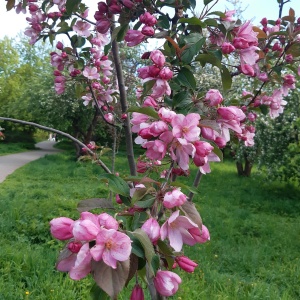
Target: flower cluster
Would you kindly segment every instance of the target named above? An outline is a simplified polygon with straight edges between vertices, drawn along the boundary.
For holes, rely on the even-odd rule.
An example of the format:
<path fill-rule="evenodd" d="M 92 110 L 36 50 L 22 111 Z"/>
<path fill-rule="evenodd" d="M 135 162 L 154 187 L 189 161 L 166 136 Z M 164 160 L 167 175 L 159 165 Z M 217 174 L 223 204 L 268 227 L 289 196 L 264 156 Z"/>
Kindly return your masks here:
<path fill-rule="evenodd" d="M 246 134 L 247 127 L 242 123 L 246 120 L 246 116 L 240 108 L 233 106 L 224 107 L 219 106 L 216 110 L 217 118 L 213 123 L 216 130 L 209 126 L 201 125 L 200 115 L 195 113 L 191 113 L 184 116 L 164 107 L 158 108 L 156 102 L 152 107 L 158 110 L 158 120 L 154 120 L 149 116 L 139 113 L 133 113 L 131 123 L 133 124 L 132 131 L 139 135 L 135 140 L 136 143 L 147 149 L 145 155 L 151 160 L 157 160 L 161 161 L 167 155 L 183 170 L 188 170 L 191 157 L 196 166 L 200 167 L 201 172 L 204 174 L 210 172 L 208 161 L 219 161 L 218 157 L 213 151 L 214 147 L 205 141 L 201 141 L 200 137 L 214 142 L 220 147 L 224 147 L 230 139 L 229 129 L 235 132 L 239 138 L 245 141 L 249 146 L 253 144 L 254 131 L 252 129 L 250 134 Z M 210 89 L 205 98 L 212 103 L 215 101 L 214 105 L 221 103 L 223 98 L 219 91 Z M 149 97 L 146 97 L 147 105 L 150 106 Z"/>
<path fill-rule="evenodd" d="M 110 105 L 114 100 L 113 95 L 118 91 L 112 88 L 111 82 L 112 70 L 112 61 L 107 58 L 109 57 L 103 54 L 102 49 L 109 41 L 108 36 L 98 33 L 90 39 L 93 46 L 90 50 L 90 60 L 86 62 L 85 66 L 80 68 L 76 68 L 77 64 L 75 57 L 65 51 L 64 45 L 60 42 L 57 43 L 56 48 L 60 51 L 52 52 L 51 55 L 51 65 L 56 68 L 53 73 L 55 77 L 55 90 L 57 94 L 61 94 L 65 92 L 65 86 L 67 81 L 74 80 L 78 77 L 86 82 L 87 86 L 86 93 L 82 94 L 83 104 L 87 106 L 90 102 L 94 105 L 97 100 L 97 106 L 101 108 L 105 113 L 108 110 L 113 111 L 113 107 Z M 106 121 L 112 123 L 114 118 L 111 112 L 104 114 Z M 68 73 L 66 75 L 65 69 Z"/>
<path fill-rule="evenodd" d="M 30 44 L 34 44 L 36 42 L 44 27 L 43 22 L 46 20 L 47 16 L 43 12 L 38 5 L 33 2 L 37 1 L 29 1 L 28 10 L 31 16 L 26 18 L 30 26 L 30 27 L 26 28 L 25 32 L 23 33 L 27 36 L 30 37 Z M 18 13 L 19 8 L 20 9 L 18 5 L 16 9 Z"/>
<path fill-rule="evenodd" d="M 131 254 L 134 254 L 132 243 L 136 243 L 128 236 L 134 236 L 135 232 L 126 231 L 122 229 L 116 219 L 106 213 L 102 213 L 98 215 L 88 212 L 82 212 L 79 219 L 75 221 L 69 218 L 63 217 L 53 219 L 50 223 L 52 236 L 57 239 L 63 241 L 68 241 L 57 264 L 57 269 L 64 272 L 68 272 L 70 277 L 75 280 L 79 280 L 85 277 L 92 272 L 92 264 L 102 261 L 108 266 L 115 270 L 118 266 L 118 262 L 124 262 L 128 260 Z M 130 203 L 142 194 L 145 195 L 150 192 L 156 194 L 155 207 L 162 207 L 166 210 L 165 214 L 169 216 L 159 221 L 155 218 L 151 216 L 142 224 L 141 229 L 149 239 L 149 243 L 153 243 L 153 248 L 156 251 L 158 243 L 168 239 L 168 244 L 175 251 L 173 269 L 178 266 L 183 270 L 189 273 L 193 272 L 198 265 L 187 257 L 182 254 L 182 249 L 184 244 L 192 246 L 198 243 L 206 243 L 210 238 L 209 232 L 205 225 L 195 223 L 188 215 L 181 215 L 178 207 L 185 207 L 188 198 L 177 188 L 164 188 L 163 191 L 158 189 L 156 192 L 148 185 L 138 184 L 130 190 Z M 174 295 L 177 291 L 182 279 L 174 272 L 158 269 L 154 277 L 154 283 L 155 287 L 160 294 L 166 296 Z M 126 204 L 123 213 L 121 210 L 117 216 L 130 215 L 147 211 L 147 208 L 141 208 L 138 203 L 128 209 Z M 141 287 L 137 285 L 133 288 L 132 297 L 143 294 Z M 120 197 L 116 197 L 119 204 L 124 205 Z M 170 254 L 159 253 L 162 256 Z M 145 244 L 145 236 L 143 240 Z"/>
<path fill-rule="evenodd" d="M 165 57 L 160 50 L 155 50 L 150 53 L 149 57 L 152 63 L 150 66 L 144 67 L 138 69 L 138 77 L 142 79 L 143 83 L 153 80 L 154 84 L 152 88 L 152 92 L 145 101 L 144 106 L 152 106 L 156 107 L 159 100 L 165 95 L 171 95 L 171 89 L 168 82 L 173 76 L 173 72 L 167 67 L 165 65 L 166 62 Z"/>
<path fill-rule="evenodd" d="M 257 47 L 258 43 L 257 33 L 253 31 L 253 25 L 248 21 L 243 24 L 239 26 L 234 27 L 232 31 L 232 38 L 231 40 L 221 32 L 219 31 L 212 32 L 210 36 L 210 40 L 213 44 L 217 44 L 221 49 L 222 53 L 227 55 L 235 52 L 239 56 L 240 64 L 239 68 L 242 73 L 249 76 L 256 76 L 260 74 L 257 62 L 259 55 L 255 52 L 260 49 Z M 221 22 L 228 28 L 235 25 L 235 21 L 231 18 L 235 11 L 229 11 L 226 18 L 223 18 Z"/>
<path fill-rule="evenodd" d="M 147 37 L 151 37 L 155 34 L 155 30 L 153 26 L 157 23 L 157 19 L 152 15 L 148 12 L 146 12 L 139 17 L 139 21 L 144 25 L 141 31 L 137 30 L 131 30 L 133 29 L 128 30 L 124 39 L 127 43 L 127 46 L 131 47 L 139 44 L 144 41 Z"/>
<path fill-rule="evenodd" d="M 132 0 L 134 1 L 128 0 L 119 1 L 115 0 L 106 0 L 106 4 L 105 2 L 99 2 L 98 5 L 98 9 L 95 13 L 94 17 L 96 21 L 96 29 L 99 33 L 106 34 L 110 28 L 112 20 L 112 16 L 118 14 L 120 14 L 124 8 L 131 9 L 138 3 L 142 3 L 142 0 Z"/>
<path fill-rule="evenodd" d="M 160 108 L 158 112 L 159 120 L 154 120 L 143 114 L 137 113 L 133 113 L 131 122 L 133 123 L 132 131 L 138 134 L 138 136 L 135 140 L 137 144 L 141 144 L 143 148 L 147 149 L 145 155 L 151 160 L 157 160 L 161 161 L 167 154 L 178 166 L 178 167 L 185 171 L 189 169 L 189 162 L 190 158 L 193 158 L 196 165 L 200 167 L 203 173 L 209 172 L 209 168 L 208 161 L 219 161 L 218 157 L 212 152 L 213 148 L 210 144 L 204 141 L 200 141 L 200 132 L 199 123 L 200 117 L 198 114 L 192 113 L 185 116 L 181 114 L 176 114 L 175 112 L 165 108 Z"/>
<path fill-rule="evenodd" d="M 69 272 L 70 278 L 75 280 L 79 280 L 87 276 L 91 271 L 91 266 L 92 260 L 97 261 L 102 261 L 113 269 L 117 268 L 117 262 L 128 260 L 131 252 L 131 239 L 124 233 L 119 231 L 119 223 L 112 217 L 105 213 L 98 215 L 93 214 L 89 212 L 82 212 L 80 219 L 75 221 L 71 219 L 63 217 L 53 219 L 50 223 L 52 236 L 59 240 L 69 240 L 65 249 L 67 253 L 62 260 L 57 263 L 57 269 L 64 272 Z"/>

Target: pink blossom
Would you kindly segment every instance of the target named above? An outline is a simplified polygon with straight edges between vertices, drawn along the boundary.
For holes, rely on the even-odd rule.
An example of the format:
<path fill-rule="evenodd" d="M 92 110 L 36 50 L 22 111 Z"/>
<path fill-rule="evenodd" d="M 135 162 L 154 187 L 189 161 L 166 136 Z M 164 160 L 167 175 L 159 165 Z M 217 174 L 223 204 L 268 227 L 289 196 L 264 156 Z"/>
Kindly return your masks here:
<path fill-rule="evenodd" d="M 123 0 L 122 2 L 124 6 L 130 9 L 134 6 L 134 3 L 132 1 L 128 0 Z"/>
<path fill-rule="evenodd" d="M 214 148 L 209 143 L 202 141 L 196 141 L 194 144 L 196 151 L 193 159 L 196 166 L 202 166 L 208 162 L 208 156 Z"/>
<path fill-rule="evenodd" d="M 223 98 L 220 92 L 216 89 L 211 89 L 206 93 L 205 100 L 209 101 L 209 105 L 212 106 L 218 106 L 223 100 Z"/>
<path fill-rule="evenodd" d="M 80 13 L 81 17 L 86 18 L 88 17 L 89 9 L 87 9 L 82 13 L 81 14 Z"/>
<path fill-rule="evenodd" d="M 96 143 L 93 141 L 91 141 L 91 142 L 87 144 L 87 147 L 92 150 L 96 150 L 97 148 Z"/>
<path fill-rule="evenodd" d="M 66 78 L 63 76 L 56 76 L 54 80 L 55 83 L 62 83 L 66 81 Z"/>
<path fill-rule="evenodd" d="M 139 78 L 144 79 L 148 80 L 147 81 L 157 77 L 159 74 L 161 70 L 156 66 L 147 66 L 145 67 L 140 68 L 136 71 L 138 71 L 138 74 Z M 145 83 L 145 80 L 144 81 Z"/>
<path fill-rule="evenodd" d="M 176 273 L 169 271 L 164 271 L 158 270 L 155 277 L 154 278 L 154 284 L 156 289 L 160 295 L 168 297 L 173 295 L 177 292 L 179 284 L 181 283 L 181 279 Z"/>
<path fill-rule="evenodd" d="M 15 10 L 18 15 L 21 11 L 23 14 L 26 14 L 26 8 L 27 7 L 23 8 L 22 2 L 20 2 L 16 5 Z"/>
<path fill-rule="evenodd" d="M 255 72 L 252 66 L 247 64 L 242 64 L 241 67 L 241 72 L 246 75 L 253 77 L 255 74 Z"/>
<path fill-rule="evenodd" d="M 225 139 L 221 136 L 217 136 L 214 141 L 219 148 L 223 148 L 225 147 L 227 143 Z"/>
<path fill-rule="evenodd" d="M 57 54 L 56 52 L 52 52 L 51 55 L 51 64 L 52 66 L 57 68 L 59 71 L 63 71 L 64 67 L 64 60 L 61 55 Z"/>
<path fill-rule="evenodd" d="M 271 27 L 267 27 L 266 29 L 266 33 L 269 35 L 275 32 L 279 32 L 280 30 L 280 25 L 276 24 L 278 25 L 275 25 Z"/>
<path fill-rule="evenodd" d="M 255 134 L 254 132 L 250 132 L 247 127 L 243 127 L 242 129 L 242 133 L 236 135 L 240 140 L 244 141 L 246 147 L 250 147 L 254 146 L 254 138 Z"/>
<path fill-rule="evenodd" d="M 171 123 L 173 119 L 176 115 L 176 113 L 175 112 L 170 110 L 170 109 L 162 107 L 162 108 L 159 109 L 158 114 L 161 120 L 162 120 L 168 123 Z"/>
<path fill-rule="evenodd" d="M 140 131 L 143 125 L 144 124 L 148 124 L 146 123 L 149 119 L 149 115 L 148 117 L 147 115 L 135 112 L 132 113 L 131 124 L 133 124 L 132 131 L 132 132 L 137 133 Z"/>
<path fill-rule="evenodd" d="M 172 78 L 173 76 L 173 72 L 167 67 L 165 67 L 160 71 L 159 76 L 161 79 L 168 80 Z"/>
<path fill-rule="evenodd" d="M 63 50 L 64 47 L 62 42 L 58 41 L 60 42 L 57 42 L 56 47 L 57 49 L 62 50 Z"/>
<path fill-rule="evenodd" d="M 200 118 L 200 115 L 195 113 L 191 113 L 185 116 L 181 114 L 176 115 L 172 120 L 171 124 L 172 124 L 173 128 L 172 132 L 174 136 L 174 137 L 181 138 L 181 137 L 185 139 L 189 142 L 195 141 L 199 139 L 200 132 L 200 128 L 198 127 Z"/>
<path fill-rule="evenodd" d="M 88 241 L 95 240 L 96 237 L 99 232 L 100 228 L 100 226 L 98 220 L 98 216 L 93 214 L 89 212 L 82 212 L 80 216 L 80 219 L 74 222 L 73 231 L 74 238 L 77 240 L 84 241 Z"/>
<path fill-rule="evenodd" d="M 63 94 L 65 90 L 65 82 L 60 82 L 62 83 L 55 83 L 55 87 L 54 85 L 55 90 L 58 95 Z"/>
<path fill-rule="evenodd" d="M 109 229 L 101 228 L 99 233 L 96 239 L 96 245 L 90 249 L 91 254 L 94 260 L 97 261 L 103 260 L 106 264 L 114 269 L 118 268 L 117 267 L 117 261 L 125 261 L 129 258 L 131 251 L 131 241 L 129 237 L 125 234 L 117 231 L 113 229 Z"/>
<path fill-rule="evenodd" d="M 92 82 L 91 86 L 93 87 L 91 88 L 98 90 L 102 90 L 103 87 L 102 86 L 99 82 Z"/>
<path fill-rule="evenodd" d="M 103 34 L 98 32 L 97 33 L 96 37 L 95 37 L 91 39 L 91 43 L 98 46 L 99 47 L 103 47 L 109 43 L 109 39 L 107 34 Z"/>
<path fill-rule="evenodd" d="M 37 28 L 35 25 L 40 25 L 41 27 L 39 28 L 42 28 L 42 23 L 46 20 L 47 16 L 40 10 L 37 10 L 37 11 L 31 14 L 31 16 L 26 18 L 26 19 L 34 29 L 38 30 Z M 40 32 L 42 30 L 40 29 L 39 29 Z"/>
<path fill-rule="evenodd" d="M 106 17 L 96 18 L 96 13 L 95 15 L 95 19 L 97 20 L 96 25 L 96 29 L 99 33 L 104 34 L 106 34 L 110 28 L 111 25 L 109 20 Z"/>
<path fill-rule="evenodd" d="M 250 47 L 240 50 L 240 54 L 241 64 L 247 64 L 252 66 L 256 64 L 256 62 L 259 58 L 259 56 L 257 52 L 255 51 L 259 50 L 259 48 L 254 46 L 250 46 Z"/>
<path fill-rule="evenodd" d="M 148 12 L 146 12 L 139 17 L 140 22 L 149 26 L 154 26 L 157 22 L 156 18 Z"/>
<path fill-rule="evenodd" d="M 78 241 L 79 242 L 72 241 L 68 243 L 67 248 L 67 249 L 73 253 L 78 253 L 80 250 L 82 246 L 82 243 Z"/>
<path fill-rule="evenodd" d="M 66 1 L 67 0 L 53 0 L 53 3 L 57 5 L 60 10 L 61 10 L 65 7 Z"/>
<path fill-rule="evenodd" d="M 91 34 L 89 30 L 89 29 L 91 26 L 89 23 L 85 22 L 79 20 L 79 22 L 78 20 L 74 26 L 73 25 L 73 30 L 80 36 L 85 37 L 89 37 Z"/>
<path fill-rule="evenodd" d="M 156 137 L 162 134 L 163 132 L 168 131 L 168 126 L 165 122 L 161 121 L 155 121 L 157 122 L 153 122 L 149 127 L 149 133 L 154 137 Z"/>
<path fill-rule="evenodd" d="M 72 77 L 76 77 L 77 75 L 81 74 L 81 70 L 73 68 L 69 68 L 70 73 L 68 74 Z"/>
<path fill-rule="evenodd" d="M 279 42 L 276 42 L 272 47 L 272 51 L 277 51 L 281 52 L 283 50 L 282 47 L 281 47 Z"/>
<path fill-rule="evenodd" d="M 218 34 L 212 33 L 211 33 L 209 37 L 210 41 L 212 44 L 216 44 L 217 46 L 221 47 L 224 42 L 225 39 L 226 41 L 226 39 L 223 33 L 222 32 L 218 32 Z"/>
<path fill-rule="evenodd" d="M 165 62 L 165 57 L 163 53 L 159 50 L 155 50 L 151 52 L 150 57 L 150 58 L 154 64 L 158 67 L 160 67 L 160 68 L 164 66 Z"/>
<path fill-rule="evenodd" d="M 136 30 L 129 29 L 131 30 L 128 30 L 124 38 L 124 39 L 126 42 L 128 47 L 136 46 L 137 45 L 141 43 L 145 39 L 145 35 L 143 35 L 140 31 Z"/>
<path fill-rule="evenodd" d="M 148 142 L 148 139 L 145 139 L 140 136 L 137 136 L 134 141 L 135 141 L 135 143 L 139 145 L 144 146 L 145 143 Z"/>
<path fill-rule="evenodd" d="M 167 81 L 162 79 L 157 79 L 152 89 L 153 92 L 152 92 L 151 96 L 155 98 L 157 98 L 161 97 L 165 95 L 170 95 L 171 93 L 171 89 Z"/>
<path fill-rule="evenodd" d="M 102 226 L 107 229 L 111 229 L 118 230 L 119 226 L 119 224 L 116 219 L 109 215 L 110 214 L 105 213 L 101 213 L 98 217 L 98 221 L 100 226 Z"/>
<path fill-rule="evenodd" d="M 289 55 L 286 55 L 285 59 L 287 63 L 292 63 L 294 58 L 293 59 L 293 55 L 291 54 L 287 54 Z"/>
<path fill-rule="evenodd" d="M 236 10 L 229 10 L 231 11 L 226 11 L 225 14 L 225 18 L 221 18 L 222 21 L 226 21 L 231 22 L 235 20 L 231 17 L 235 14 Z"/>
<path fill-rule="evenodd" d="M 239 37 L 235 37 L 237 38 L 234 38 L 232 42 L 233 46 L 237 49 L 245 49 L 249 47 L 249 45 L 247 41 L 248 40 L 244 40 L 246 39 Z"/>
<path fill-rule="evenodd" d="M 146 233 L 153 244 L 157 244 L 156 243 L 160 237 L 160 228 L 159 224 L 156 219 L 152 218 L 150 218 L 142 225 L 141 229 L 146 232 Z"/>
<path fill-rule="evenodd" d="M 154 35 L 155 31 L 153 27 L 145 25 L 142 29 L 141 33 L 146 36 L 150 36 L 150 37 Z"/>
<path fill-rule="evenodd" d="M 154 98 L 150 96 L 147 96 L 143 104 L 144 107 L 154 107 L 154 108 L 158 107 L 158 105 Z"/>
<path fill-rule="evenodd" d="M 170 217 L 162 226 L 160 232 L 162 241 L 167 237 L 168 237 L 171 247 L 177 252 L 181 251 L 183 244 L 186 244 L 192 246 L 197 242 L 190 233 L 189 230 L 195 228 L 199 229 L 197 225 L 185 216 L 180 216 L 177 209 Z"/>
<path fill-rule="evenodd" d="M 64 272 L 69 272 L 69 275 L 71 279 L 75 280 L 79 280 L 87 276 L 91 271 L 91 261 L 92 257 L 90 253 L 89 244 L 85 243 L 80 249 L 77 254 L 76 252 L 72 253 L 66 258 L 60 261 L 57 265 L 57 270 Z"/>
<path fill-rule="evenodd" d="M 154 136 L 153 135 L 150 131 L 150 130 L 149 126 L 146 127 L 141 129 L 138 133 L 139 136 L 146 140 L 150 139 Z"/>
<path fill-rule="evenodd" d="M 113 89 L 111 89 L 107 87 L 107 89 L 103 90 L 97 94 L 97 100 L 100 106 L 103 106 L 103 110 L 105 110 L 103 104 L 104 106 L 104 102 L 105 102 L 109 103 L 113 101 L 112 93 L 113 94 L 117 92 L 117 91 Z M 108 117 L 108 121 L 111 120 L 111 116 L 106 116 Z"/>
<path fill-rule="evenodd" d="M 194 157 L 195 152 L 195 148 L 193 144 L 189 143 L 186 139 L 181 138 L 177 138 L 173 143 L 170 150 L 171 150 L 171 155 L 172 159 L 176 161 L 179 167 L 185 171 L 189 169 L 189 160 L 190 156 Z"/>
<path fill-rule="evenodd" d="M 108 12 L 108 7 L 106 3 L 102 2 L 98 2 L 98 11 L 102 14 L 104 14 Z"/>
<path fill-rule="evenodd" d="M 254 126 L 250 125 L 251 126 L 246 126 L 247 130 L 252 133 L 256 133 L 254 132 L 256 131 Z"/>
<path fill-rule="evenodd" d="M 102 61 L 104 60 L 100 61 L 99 65 L 100 69 L 102 72 L 104 76 L 111 76 L 112 74 L 111 70 L 114 68 L 111 67 L 112 61 L 108 60 Z"/>
<path fill-rule="evenodd" d="M 243 24 L 238 28 L 236 33 L 236 37 L 242 38 L 248 42 L 250 46 L 252 45 L 256 46 L 258 44 L 257 33 L 253 31 L 253 27 L 249 20 L 247 22 Z"/>
<path fill-rule="evenodd" d="M 174 190 L 167 192 L 164 197 L 163 204 L 166 208 L 170 209 L 176 207 L 176 206 L 180 206 L 186 202 L 187 198 L 188 197 L 179 190 L 180 189 L 174 189 Z"/>
<path fill-rule="evenodd" d="M 209 127 L 201 126 L 201 134 L 204 139 L 207 139 L 213 141 L 215 140 L 217 133 L 216 131 Z"/>
<path fill-rule="evenodd" d="M 36 30 L 30 27 L 28 27 L 24 32 L 25 35 L 29 37 L 30 37 L 30 42 L 29 42 L 31 45 L 35 43 L 37 40 L 40 33 L 40 31 L 36 31 Z"/>
<path fill-rule="evenodd" d="M 137 164 L 137 172 L 140 173 L 144 173 L 148 170 L 150 166 L 148 162 L 140 161 L 142 160 L 138 159 Z"/>
<path fill-rule="evenodd" d="M 197 242 L 198 243 L 204 243 L 210 240 L 210 235 L 208 229 L 205 225 L 202 225 L 201 232 L 199 228 L 195 228 L 189 229 L 189 232 Z"/>
<path fill-rule="evenodd" d="M 149 66 L 144 66 L 146 67 L 142 67 L 137 70 L 138 76 L 139 78 L 144 79 L 151 77 L 149 71 Z"/>
<path fill-rule="evenodd" d="M 257 76 L 259 80 L 261 80 L 263 82 L 267 82 L 269 80 L 268 75 L 268 74 L 264 72 L 262 73 L 261 73 Z"/>
<path fill-rule="evenodd" d="M 136 90 L 136 95 L 137 99 L 140 99 L 143 93 L 143 88 L 141 87 L 137 87 Z"/>
<path fill-rule="evenodd" d="M 87 95 L 82 96 L 83 101 L 84 99 L 83 105 L 87 106 L 92 99 L 92 94 L 90 93 L 85 94 Z"/>
<path fill-rule="evenodd" d="M 201 126 L 201 133 L 202 137 L 208 140 L 214 141 L 217 145 L 220 149 L 221 148 L 225 147 L 226 143 L 226 140 L 216 131 L 209 127 L 207 127 Z M 215 126 L 219 126 L 215 120 L 214 122 L 216 123 Z M 221 130 L 221 127 L 220 128 Z"/>
<path fill-rule="evenodd" d="M 130 297 L 130 300 L 144 300 L 144 293 L 142 287 L 138 284 L 136 284 L 133 289 Z"/>
<path fill-rule="evenodd" d="M 62 76 L 62 73 L 58 70 L 54 70 L 53 73 L 54 76 Z"/>
<path fill-rule="evenodd" d="M 202 174 L 206 174 L 211 172 L 211 171 L 210 167 L 209 162 L 220 162 L 220 158 L 213 152 L 212 152 L 207 155 L 207 162 L 203 165 L 200 166 L 199 169 Z M 223 142 L 225 143 L 224 145 L 217 146 L 220 147 L 220 148 L 225 146 L 226 144 L 226 141 Z M 216 138 L 215 143 L 218 145 L 217 143 L 217 139 Z M 205 160 L 206 161 L 206 157 Z"/>
<path fill-rule="evenodd" d="M 175 260 L 180 268 L 189 273 L 193 273 L 195 268 L 199 265 L 198 264 L 188 258 L 189 257 L 183 256 L 177 256 L 175 259 Z"/>
<path fill-rule="evenodd" d="M 114 121 L 114 115 L 112 113 L 108 113 L 104 115 L 105 120 L 109 123 L 113 123 Z"/>
<path fill-rule="evenodd" d="M 265 16 L 260 22 L 264 27 L 267 26 L 268 22 L 268 20 Z"/>
<path fill-rule="evenodd" d="M 116 2 L 111 1 L 109 5 L 109 12 L 111 12 L 113 14 L 118 14 L 122 12 L 122 7 Z"/>
<path fill-rule="evenodd" d="M 244 113 L 240 108 L 233 106 L 229 106 L 227 107 L 221 107 L 217 109 L 217 112 L 219 116 L 220 116 L 222 120 L 230 121 L 234 120 L 239 122 L 244 120 L 246 117 Z"/>
<path fill-rule="evenodd" d="M 101 80 L 104 84 L 106 84 L 110 83 L 110 78 L 106 77 L 102 77 Z"/>
<path fill-rule="evenodd" d="M 51 220 L 50 223 L 50 230 L 53 237 L 60 240 L 67 240 L 73 237 L 72 228 L 73 230 L 74 220 L 64 217 L 59 217 L 61 218 L 56 218 Z"/>
<path fill-rule="evenodd" d="M 281 89 L 275 89 L 272 95 L 273 96 L 266 98 L 271 100 L 270 105 L 269 103 L 270 109 L 270 116 L 271 118 L 275 118 L 279 116 L 283 111 L 284 110 L 284 106 L 288 103 L 284 100 L 283 99 L 283 95 Z M 267 106 L 267 103 L 263 103 L 266 104 Z"/>
<path fill-rule="evenodd" d="M 89 68 L 91 67 L 86 66 L 83 71 L 83 75 L 87 78 L 91 80 L 96 79 L 97 81 L 100 77 L 100 76 L 96 67 Z"/>
<path fill-rule="evenodd" d="M 221 47 L 222 53 L 225 54 L 229 54 L 233 52 L 234 50 L 235 52 L 235 48 L 231 43 L 225 42 L 224 42 Z"/>
<path fill-rule="evenodd" d="M 248 113 L 247 117 L 249 121 L 254 122 L 256 120 L 257 116 L 255 113 L 249 112 L 251 113 Z"/>
<path fill-rule="evenodd" d="M 284 82 L 283 87 L 283 92 L 284 96 L 287 96 L 288 92 L 288 89 L 295 89 L 295 86 L 296 80 L 294 76 L 295 75 L 290 74 L 286 74 L 283 78 Z"/>
<path fill-rule="evenodd" d="M 166 149 L 166 145 L 163 141 L 159 140 L 154 140 L 156 141 L 151 141 L 147 142 L 142 145 L 145 148 L 147 148 L 146 155 L 149 158 L 155 160 L 162 160 L 164 157 L 166 153 L 167 147 Z"/>
<path fill-rule="evenodd" d="M 29 12 L 33 14 L 40 9 L 39 8 L 37 5 L 33 4 L 29 4 L 28 6 Z"/>

